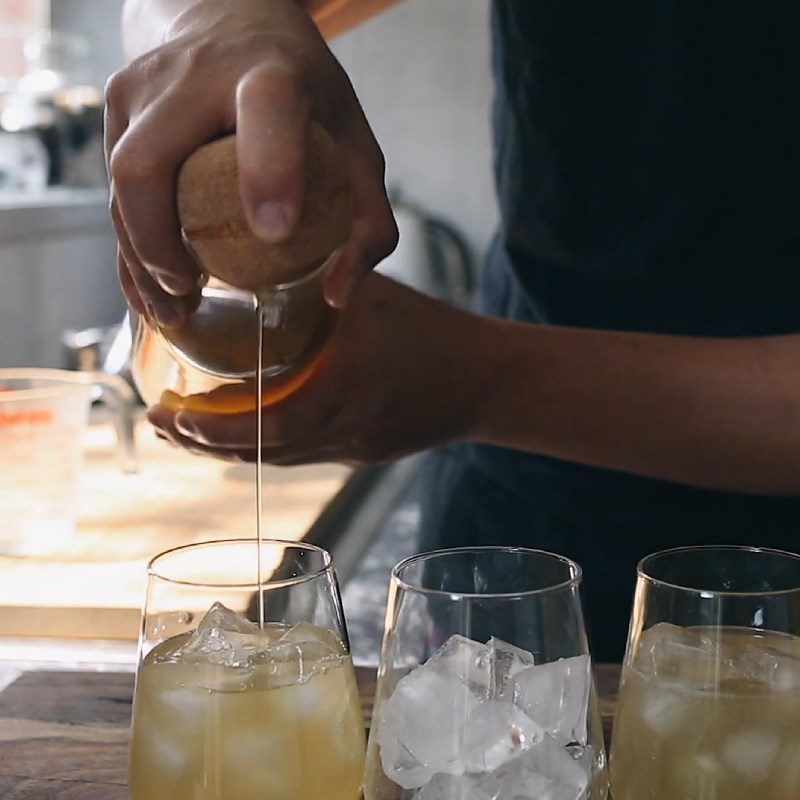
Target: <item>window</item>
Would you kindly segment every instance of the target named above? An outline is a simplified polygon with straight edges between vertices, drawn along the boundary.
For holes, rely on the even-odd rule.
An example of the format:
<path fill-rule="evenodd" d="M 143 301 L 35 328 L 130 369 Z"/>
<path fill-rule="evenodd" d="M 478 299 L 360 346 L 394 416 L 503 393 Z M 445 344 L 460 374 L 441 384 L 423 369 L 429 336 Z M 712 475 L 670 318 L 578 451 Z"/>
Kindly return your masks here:
<path fill-rule="evenodd" d="M 33 29 L 49 26 L 49 0 L 0 0 L 0 83 L 5 79 L 19 78 L 24 70 L 24 61 L 23 46 L 25 34 Z"/>

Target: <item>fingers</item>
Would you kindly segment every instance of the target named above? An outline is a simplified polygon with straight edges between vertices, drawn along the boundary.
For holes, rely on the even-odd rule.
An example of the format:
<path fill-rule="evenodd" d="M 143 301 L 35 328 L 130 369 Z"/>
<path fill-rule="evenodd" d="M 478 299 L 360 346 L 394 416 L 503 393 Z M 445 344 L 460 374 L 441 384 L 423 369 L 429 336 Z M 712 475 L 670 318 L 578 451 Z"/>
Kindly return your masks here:
<path fill-rule="evenodd" d="M 122 253 L 130 267 L 135 270 L 134 262 L 148 273 L 157 286 L 156 294 L 180 297 L 196 291 L 200 273 L 198 266 L 183 244 L 176 206 L 176 184 L 178 171 L 184 159 L 201 145 L 219 133 L 223 124 L 221 112 L 202 108 L 202 100 L 189 96 L 174 97 L 167 93 L 154 103 L 127 128 L 113 147 L 109 162 L 109 168 L 113 184 L 115 221 L 118 233 L 126 230 L 128 240 Z M 150 298 L 155 306 L 155 295 Z"/>
<path fill-rule="evenodd" d="M 139 260 L 129 238 L 127 230 L 122 220 L 115 197 L 111 203 L 111 214 L 116 230 L 118 242 L 118 269 L 122 286 L 126 299 L 134 309 L 149 316 L 165 327 L 180 327 L 186 320 L 189 310 L 184 300 L 164 293 Z"/>
<path fill-rule="evenodd" d="M 106 161 L 106 168 L 110 173 L 110 157 L 117 143 L 127 127 L 129 119 L 126 113 L 119 106 L 125 107 L 125 102 L 122 97 L 124 78 L 119 74 L 114 74 L 107 83 L 105 93 L 104 124 L 104 149 Z"/>
<path fill-rule="evenodd" d="M 354 222 L 351 236 L 325 278 L 324 289 L 327 302 L 335 308 L 343 308 L 347 306 L 360 279 L 391 253 L 397 247 L 398 231 L 384 187 L 382 176 L 376 179 L 374 166 L 366 164 L 363 159 L 352 159 L 350 171 L 354 202 Z"/>
<path fill-rule="evenodd" d="M 240 190 L 248 220 L 255 233 L 267 242 L 273 243 L 284 239 L 296 225 L 302 213 L 305 184 L 305 161 L 306 139 L 309 114 L 309 99 L 298 70 L 276 50 L 268 60 L 244 75 L 237 88 L 237 123 Z"/>
<path fill-rule="evenodd" d="M 340 410 L 340 401 L 317 392 L 299 393 L 293 395 L 290 402 L 281 403 L 262 409 L 262 445 L 269 448 L 288 447 L 305 450 L 325 448 L 335 440 L 334 421 Z M 219 414 L 182 410 L 175 413 L 160 406 L 156 406 L 148 411 L 148 419 L 159 429 L 172 430 L 196 444 L 220 450 L 233 450 L 254 449 L 257 438 L 257 418 L 254 412 L 235 414 Z"/>
<path fill-rule="evenodd" d="M 146 307 L 136 287 L 124 258 L 118 247 L 117 258 L 117 267 L 118 275 L 123 294 L 129 306 L 139 314 L 146 314 Z"/>
<path fill-rule="evenodd" d="M 157 437 L 171 444 L 195 455 L 209 457 L 234 463 L 254 463 L 257 458 L 257 451 L 254 446 L 240 447 L 217 447 L 201 444 L 180 432 L 175 425 L 174 416 L 163 409 L 153 409 L 151 420 L 156 428 Z M 338 461 L 336 450 L 332 447 L 325 448 L 319 447 L 299 448 L 278 446 L 262 448 L 262 462 L 277 466 L 295 466 L 314 463 L 326 463 Z"/>

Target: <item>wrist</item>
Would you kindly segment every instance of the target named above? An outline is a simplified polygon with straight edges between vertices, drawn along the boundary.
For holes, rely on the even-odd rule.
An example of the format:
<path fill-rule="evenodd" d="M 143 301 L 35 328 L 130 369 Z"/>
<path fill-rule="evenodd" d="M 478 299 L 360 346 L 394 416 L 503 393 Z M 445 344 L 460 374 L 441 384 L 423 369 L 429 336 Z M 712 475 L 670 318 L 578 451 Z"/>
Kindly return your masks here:
<path fill-rule="evenodd" d="M 226 30 L 228 22 L 233 21 L 234 25 L 261 20 L 264 16 L 264 0 L 229 0 L 225 3 L 208 2 L 208 0 L 196 0 L 174 17 L 165 30 L 163 42 L 167 43 L 197 31 L 214 29 Z"/>

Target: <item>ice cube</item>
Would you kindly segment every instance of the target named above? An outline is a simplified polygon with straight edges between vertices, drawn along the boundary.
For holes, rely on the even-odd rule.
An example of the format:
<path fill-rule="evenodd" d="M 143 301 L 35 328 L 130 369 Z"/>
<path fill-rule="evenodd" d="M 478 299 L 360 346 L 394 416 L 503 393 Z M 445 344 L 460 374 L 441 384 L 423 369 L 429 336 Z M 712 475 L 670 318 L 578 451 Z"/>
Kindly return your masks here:
<path fill-rule="evenodd" d="M 220 760 L 229 781 L 234 775 L 236 795 L 247 798 L 274 797 L 292 797 L 292 790 L 304 784 L 300 761 L 297 756 L 296 740 L 281 730 L 269 730 L 267 725 L 262 724 L 250 728 L 234 726 L 225 729 L 220 739 Z M 202 797 L 207 798 L 212 789 L 208 788 Z M 219 788 L 212 795 L 218 794 Z"/>
<path fill-rule="evenodd" d="M 242 615 L 232 611 L 220 603 L 215 603 L 186 642 L 174 655 L 174 660 L 186 663 L 201 663 L 232 667 L 248 667 L 250 656 L 267 645 L 269 641 L 259 629 L 258 625 L 249 621 Z"/>
<path fill-rule="evenodd" d="M 207 697 L 201 688 L 187 686 L 159 693 L 158 698 L 159 703 L 174 722 L 179 723 L 189 730 L 196 729 L 204 724 L 204 719 L 208 709 Z"/>
<path fill-rule="evenodd" d="M 698 798 L 707 793 L 709 787 L 727 784 L 730 776 L 720 762 L 718 754 L 705 751 L 695 752 L 691 748 L 686 757 L 682 759 L 678 756 L 671 770 L 670 777 L 675 784 L 680 798 Z"/>
<path fill-rule="evenodd" d="M 459 635 L 454 635 L 427 661 L 424 667 L 444 675 L 453 676 L 472 691 L 476 697 L 485 698 L 490 696 L 492 691 L 492 668 L 490 647 Z"/>
<path fill-rule="evenodd" d="M 526 667 L 533 665 L 534 659 L 532 654 L 494 637 L 485 645 L 459 635 L 453 635 L 427 663 L 431 668 L 456 676 L 478 697 L 482 699 L 497 698 L 506 692 L 512 678 Z"/>
<path fill-rule="evenodd" d="M 785 691 L 800 688 L 800 648 L 794 649 L 792 639 L 785 642 L 772 640 L 768 643 L 764 641 L 757 644 L 753 643 L 747 646 L 738 661 L 738 666 L 744 678 L 763 684 L 768 691 Z"/>
<path fill-rule="evenodd" d="M 480 790 L 475 779 L 468 776 L 455 776 L 447 774 L 437 774 L 427 785 L 414 795 L 414 800 L 490 800 L 486 793 Z"/>
<path fill-rule="evenodd" d="M 299 668 L 296 662 L 292 664 L 271 665 L 269 677 L 264 685 L 269 688 L 281 688 L 280 701 L 276 698 L 273 702 L 280 703 L 281 707 L 286 708 L 286 713 L 293 717 L 300 719 L 323 716 L 328 711 L 329 707 L 339 699 L 336 694 L 332 694 L 329 686 L 321 681 L 310 680 L 311 675 L 301 678 Z"/>
<path fill-rule="evenodd" d="M 776 797 L 800 797 L 800 741 L 785 747 L 778 762 L 775 775 L 776 784 Z"/>
<path fill-rule="evenodd" d="M 139 753 L 139 760 L 151 764 L 153 769 L 180 776 L 185 770 L 190 759 L 190 755 L 185 746 L 180 740 L 175 738 L 174 731 L 168 730 L 154 718 L 145 714 L 140 714 L 137 718 L 133 733 L 133 749 Z"/>
<path fill-rule="evenodd" d="M 335 634 L 328 630 L 306 622 L 302 622 L 295 625 L 280 637 L 279 641 L 294 643 L 302 646 L 310 654 L 320 653 L 322 655 L 344 655 L 346 651 L 342 642 Z"/>
<path fill-rule="evenodd" d="M 587 718 L 591 681 L 589 656 L 581 655 L 544 664 L 527 667 L 513 678 L 511 689 L 515 705 L 531 718 L 546 732 L 564 744 L 575 741 L 585 745 L 587 741 Z"/>
<path fill-rule="evenodd" d="M 543 794 L 542 800 L 578 800 L 583 797 L 589 785 L 591 776 L 584 765 L 553 739 L 546 738 L 523 755 L 521 759 L 530 774 L 548 779 L 550 783 L 547 793 Z"/>
<path fill-rule="evenodd" d="M 781 742 L 777 733 L 763 729 L 753 729 L 733 732 L 727 735 L 721 747 L 721 753 L 723 762 L 730 771 L 744 780 L 751 783 L 759 783 L 765 779 L 772 769 L 781 747 Z"/>
<path fill-rule="evenodd" d="M 487 644 L 490 652 L 490 659 L 492 678 L 492 696 L 496 698 L 505 695 L 509 688 L 512 680 L 516 675 L 526 668 L 534 665 L 534 658 L 531 653 L 507 643 L 493 636 Z"/>
<path fill-rule="evenodd" d="M 674 688 L 666 687 L 662 690 L 651 682 L 646 693 L 642 695 L 637 708 L 637 713 L 649 729 L 661 737 L 679 729 L 685 723 L 687 715 L 691 713 L 691 701 L 685 694 Z"/>
<path fill-rule="evenodd" d="M 539 800 L 546 798 L 550 783 L 549 779 L 535 774 L 526 769 L 521 757 L 501 767 L 492 774 L 481 779 L 477 790 L 481 799 L 486 798 L 493 800 L 518 800 L 532 798 Z"/>
<path fill-rule="evenodd" d="M 437 772 L 456 774 L 463 772 L 460 755 L 468 720 L 481 702 L 454 674 L 429 663 L 413 670 L 399 681 L 390 697 L 380 704 L 377 734 L 385 774 L 404 788 L 417 788 L 425 784 Z M 417 772 L 417 766 L 426 768 L 428 775 L 422 780 L 425 770 Z M 408 763 L 404 750 L 413 758 L 413 763 Z"/>
<path fill-rule="evenodd" d="M 265 658 L 272 659 L 274 663 L 283 665 L 276 672 L 286 671 L 286 665 L 290 663 L 296 667 L 296 677 L 294 682 L 306 682 L 312 677 L 340 664 L 346 652 L 343 644 L 332 632 L 307 623 L 301 623 L 294 626 L 280 638 L 276 644 L 265 651 Z"/>
<path fill-rule="evenodd" d="M 636 657 L 637 668 L 644 673 L 683 684 L 687 688 L 700 690 L 717 687 L 720 681 L 740 677 L 734 653 L 719 640 L 691 628 L 684 628 L 667 623 L 659 623 L 651 628 L 643 635 Z"/>
<path fill-rule="evenodd" d="M 510 703 L 502 701 L 485 701 L 472 714 L 467 725 L 463 750 L 463 760 L 465 771 L 470 773 L 491 772 L 543 739 L 543 730 L 525 714 Z"/>
<path fill-rule="evenodd" d="M 421 764 L 402 744 L 398 739 L 386 733 L 378 732 L 378 739 L 382 767 L 386 777 L 404 789 L 413 789 L 426 786 L 436 774 L 436 770 Z"/>
<path fill-rule="evenodd" d="M 590 772 L 563 747 L 550 737 L 546 737 L 530 749 L 479 782 L 479 788 L 492 800 L 517 800 L 532 798 L 539 800 L 582 800 L 586 797 L 591 777 Z"/>
<path fill-rule="evenodd" d="M 220 602 L 215 602 L 198 625 L 197 632 L 209 636 L 213 635 L 213 631 L 220 630 L 229 633 L 254 634 L 258 632 L 259 628 L 257 624 L 249 620 L 243 615 L 229 609 Z"/>

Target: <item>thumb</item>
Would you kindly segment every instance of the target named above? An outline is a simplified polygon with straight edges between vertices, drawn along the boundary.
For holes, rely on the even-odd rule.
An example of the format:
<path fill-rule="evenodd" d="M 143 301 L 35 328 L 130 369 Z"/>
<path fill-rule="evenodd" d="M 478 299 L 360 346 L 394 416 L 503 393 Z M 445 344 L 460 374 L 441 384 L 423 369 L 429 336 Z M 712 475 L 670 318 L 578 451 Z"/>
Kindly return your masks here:
<path fill-rule="evenodd" d="M 302 213 L 305 188 L 305 166 L 309 102 L 302 80 L 292 65 L 278 56 L 246 73 L 239 83 L 237 91 L 237 131 L 241 197 L 250 226 L 257 236 L 269 243 L 276 243 L 286 238 L 298 223 Z"/>

